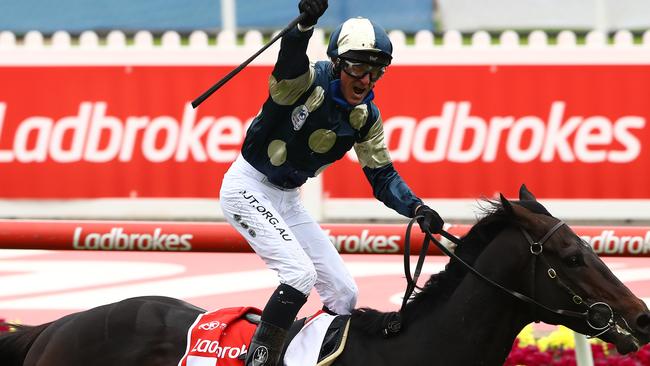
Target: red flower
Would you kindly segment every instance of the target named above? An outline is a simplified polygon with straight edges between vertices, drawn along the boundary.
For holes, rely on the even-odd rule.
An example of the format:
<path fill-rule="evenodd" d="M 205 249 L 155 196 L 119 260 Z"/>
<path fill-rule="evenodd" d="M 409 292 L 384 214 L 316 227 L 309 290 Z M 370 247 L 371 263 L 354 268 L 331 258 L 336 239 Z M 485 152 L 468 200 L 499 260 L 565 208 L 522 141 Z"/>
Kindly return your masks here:
<path fill-rule="evenodd" d="M 555 361 L 552 365 L 557 366 L 574 366 L 576 363 L 575 356 L 569 352 L 564 352 L 566 353 L 562 355 L 560 359 Z"/>
<path fill-rule="evenodd" d="M 0 318 L 0 333 L 7 332 L 10 330 L 9 326 L 4 324 L 7 321 L 4 319 Z"/>

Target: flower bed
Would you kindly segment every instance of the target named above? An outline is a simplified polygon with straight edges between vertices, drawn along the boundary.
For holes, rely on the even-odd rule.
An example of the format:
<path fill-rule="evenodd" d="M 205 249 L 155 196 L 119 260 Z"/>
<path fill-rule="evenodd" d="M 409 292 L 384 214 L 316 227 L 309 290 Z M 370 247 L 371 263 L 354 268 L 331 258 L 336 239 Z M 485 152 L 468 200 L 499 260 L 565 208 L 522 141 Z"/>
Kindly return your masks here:
<path fill-rule="evenodd" d="M 530 324 L 520 333 L 504 366 L 576 366 L 575 351 L 575 341 L 573 333 L 569 328 L 560 327 L 547 336 L 537 339 L 533 336 L 533 328 Z M 617 353 L 614 346 L 591 338 L 590 343 L 594 361 L 594 366 L 645 366 L 650 365 L 650 345 L 645 346 L 637 352 L 623 356 Z"/>

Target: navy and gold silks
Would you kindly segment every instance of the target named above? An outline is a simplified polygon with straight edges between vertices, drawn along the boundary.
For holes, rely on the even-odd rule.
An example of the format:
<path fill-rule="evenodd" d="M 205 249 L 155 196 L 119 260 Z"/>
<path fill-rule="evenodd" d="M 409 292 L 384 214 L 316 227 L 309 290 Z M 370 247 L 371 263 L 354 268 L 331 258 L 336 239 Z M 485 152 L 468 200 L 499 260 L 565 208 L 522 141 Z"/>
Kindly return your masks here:
<path fill-rule="evenodd" d="M 393 167 L 385 142 L 380 112 L 372 100 L 375 96 L 371 91 L 361 104 L 354 106 L 347 103 L 340 90 L 340 81 L 334 73 L 332 62 L 324 61 L 310 63 L 306 51 L 313 30 L 302 31 L 295 27 L 282 38 L 279 56 L 269 81 L 269 97 L 247 131 L 242 150 L 243 157 L 254 167 L 265 175 L 271 183 L 281 188 L 289 189 L 301 186 L 310 177 L 314 177 L 354 147 L 360 163 L 377 199 L 404 216 L 412 217 L 414 208 L 423 202 L 415 196 Z"/>

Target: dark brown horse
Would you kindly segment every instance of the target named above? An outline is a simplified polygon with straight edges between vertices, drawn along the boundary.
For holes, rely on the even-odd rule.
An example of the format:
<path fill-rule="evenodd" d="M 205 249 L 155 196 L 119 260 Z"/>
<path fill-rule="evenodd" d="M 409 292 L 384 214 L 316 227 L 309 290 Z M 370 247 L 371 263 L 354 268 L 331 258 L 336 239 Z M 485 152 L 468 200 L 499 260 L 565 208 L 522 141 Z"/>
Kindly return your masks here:
<path fill-rule="evenodd" d="M 519 295 L 513 296 L 471 273 L 456 259 L 451 260 L 444 271 L 431 277 L 422 290 L 411 299 L 403 311 L 403 330 L 388 339 L 380 333 L 390 314 L 368 309 L 357 309 L 352 316 L 346 349 L 334 365 L 439 365 L 443 366 L 502 365 L 518 333 L 525 325 L 534 321 L 565 325 L 580 333 L 596 336 L 615 345 L 620 353 L 633 352 L 650 340 L 650 314 L 646 305 L 626 288 L 597 256 L 569 227 L 553 216 L 522 186 L 519 201 L 511 202 L 502 197 L 500 201 L 492 202 L 488 212 L 467 234 L 455 251 L 461 260 L 471 265 L 484 276 Z M 33 327 L 23 327 L 16 332 L 0 336 L 0 365 L 5 366 L 92 366 L 115 365 L 124 366 L 177 365 L 186 347 L 186 331 L 202 310 L 179 300 L 159 297 L 143 297 L 130 299 L 66 316 L 51 323 Z"/>

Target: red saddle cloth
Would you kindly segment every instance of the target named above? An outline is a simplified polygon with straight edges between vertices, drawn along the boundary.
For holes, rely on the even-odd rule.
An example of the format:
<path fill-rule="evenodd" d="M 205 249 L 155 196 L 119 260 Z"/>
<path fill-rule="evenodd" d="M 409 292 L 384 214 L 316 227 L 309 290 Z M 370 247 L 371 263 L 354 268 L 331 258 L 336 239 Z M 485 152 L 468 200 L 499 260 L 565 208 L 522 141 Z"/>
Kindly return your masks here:
<path fill-rule="evenodd" d="M 238 358 L 241 354 L 245 353 L 256 327 L 244 317 L 247 313 L 262 314 L 260 309 L 249 307 L 235 307 L 227 308 L 201 314 L 188 331 L 188 345 L 185 354 L 178 364 L 180 366 L 241 366 L 244 362 Z"/>

